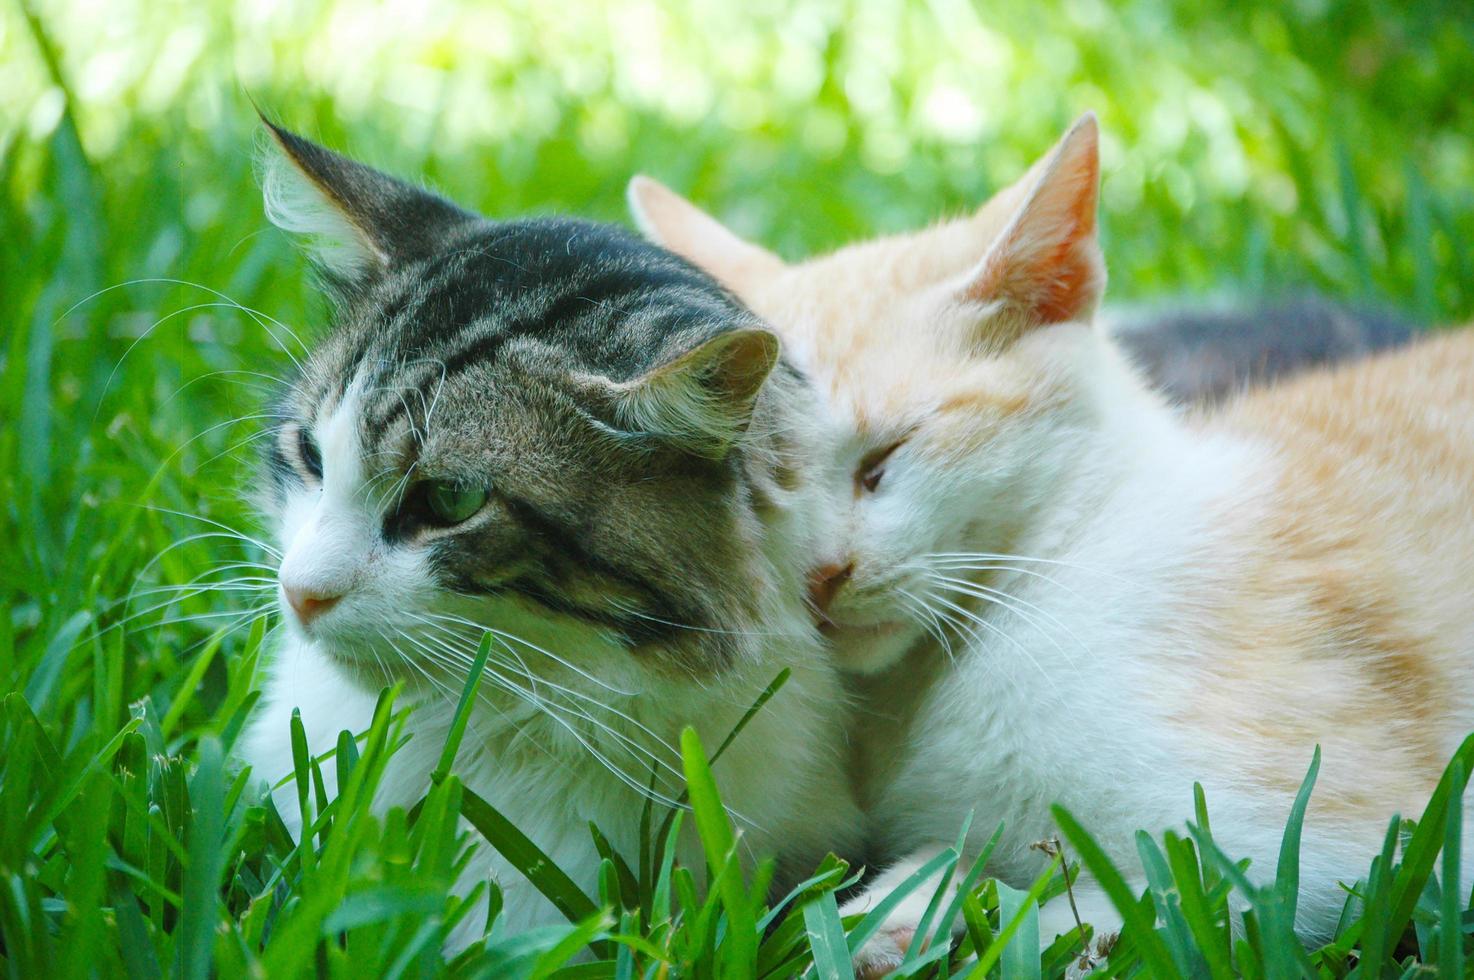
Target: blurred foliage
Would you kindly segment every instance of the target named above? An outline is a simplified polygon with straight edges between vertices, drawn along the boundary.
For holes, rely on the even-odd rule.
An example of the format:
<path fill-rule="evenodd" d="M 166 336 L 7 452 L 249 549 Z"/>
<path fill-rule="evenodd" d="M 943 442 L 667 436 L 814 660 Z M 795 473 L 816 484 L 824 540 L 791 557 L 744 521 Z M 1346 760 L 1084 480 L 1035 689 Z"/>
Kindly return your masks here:
<path fill-rule="evenodd" d="M 1474 312 L 1474 17 L 1468 4 L 1309 0 L 1278 3 L 1058 0 L 977 7 L 958 0 L 764 0 L 610 4 L 589 0 L 373 4 L 315 0 L 9 0 L 0 7 L 0 683 L 12 693 L 0 720 L 0 814 L 15 833 L 0 834 L 0 926 L 47 917 L 70 966 L 92 962 L 113 929 L 144 929 L 119 903 L 115 922 L 100 912 L 100 889 L 132 866 L 102 863 L 136 844 L 119 800 L 180 800 L 187 768 L 194 816 L 139 810 L 170 845 L 210 853 L 199 813 L 222 842 L 246 832 L 250 857 L 231 867 L 230 916 L 286 852 L 223 793 L 220 760 L 247 709 L 272 607 L 271 556 L 250 533 L 250 450 L 259 436 L 263 397 L 322 316 L 294 251 L 263 219 L 251 163 L 259 133 L 251 100 L 287 124 L 401 174 L 420 177 L 494 216 L 558 210 L 623 221 L 623 185 L 638 170 L 660 177 L 790 257 L 968 209 L 1020 173 L 1084 109 L 1096 109 L 1104 127 L 1104 219 L 1113 298 L 1310 288 L 1393 303 L 1426 320 L 1452 321 Z M 180 926 L 182 973 L 201 976 L 210 918 L 199 913 L 200 877 Z M 47 929 L 9 928 L 39 945 L 5 948 L 9 963 L 52 961 Z M 151 844 L 146 880 L 180 888 L 180 862 Z M 148 900 L 150 936 L 172 936 L 175 898 Z M 47 807 L 65 790 L 77 820 L 56 837 Z M 326 908 L 250 900 L 249 909 L 312 917 Z M 376 849 L 332 885 L 373 880 Z M 372 843 L 371 824 L 338 823 L 338 840 Z M 443 893 L 435 866 L 414 872 Z M 975 909 L 968 928 L 1001 924 Z"/>
<path fill-rule="evenodd" d="M 243 238 L 262 226 L 247 174 L 255 120 L 247 96 L 287 123 L 402 173 L 415 174 L 495 216 L 556 209 L 621 219 L 623 183 L 633 171 L 651 171 L 791 257 L 970 207 L 1013 178 L 1087 107 L 1104 123 L 1105 217 L 1116 298 L 1211 289 L 1317 286 L 1342 295 L 1381 295 L 1431 319 L 1465 315 L 1473 309 L 1466 244 L 1474 233 L 1474 17 L 1468 4 L 1309 0 L 1281 3 L 1066 0 L 974 6 L 960 0 L 845 0 L 604 4 L 598 0 L 365 4 L 296 0 L 189 3 L 173 0 L 50 0 L 38 9 L 72 93 L 81 138 L 108 205 L 143 200 L 161 213 L 106 229 L 127 262 L 121 276 L 163 271 L 203 228 L 228 224 Z M 56 202 L 42 172 L 66 101 L 10 7 L 0 26 L 0 117 L 10 121 L 6 203 L 19 223 L 44 232 Z M 139 232 L 176 239 L 139 250 Z"/>

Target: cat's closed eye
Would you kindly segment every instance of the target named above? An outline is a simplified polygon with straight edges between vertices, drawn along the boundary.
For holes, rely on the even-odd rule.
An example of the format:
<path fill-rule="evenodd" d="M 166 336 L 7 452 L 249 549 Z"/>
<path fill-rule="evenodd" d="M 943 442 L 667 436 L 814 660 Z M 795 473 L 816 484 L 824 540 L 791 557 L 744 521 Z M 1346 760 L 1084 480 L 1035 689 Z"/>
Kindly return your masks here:
<path fill-rule="evenodd" d="M 885 474 L 886 464 L 895 451 L 903 445 L 905 440 L 899 440 L 887 446 L 867 454 L 861 461 L 855 473 L 856 486 L 869 494 L 877 490 Z"/>

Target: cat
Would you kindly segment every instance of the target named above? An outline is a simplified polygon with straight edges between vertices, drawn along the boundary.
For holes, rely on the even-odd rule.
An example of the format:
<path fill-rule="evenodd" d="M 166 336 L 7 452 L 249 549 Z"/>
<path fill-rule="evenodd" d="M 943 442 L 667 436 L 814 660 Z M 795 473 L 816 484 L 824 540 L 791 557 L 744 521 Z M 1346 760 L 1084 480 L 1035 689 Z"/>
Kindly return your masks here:
<path fill-rule="evenodd" d="M 1164 306 L 1101 311 L 1101 324 L 1147 376 L 1149 381 L 1180 405 L 1214 404 L 1244 390 L 1283 380 L 1312 369 L 1346 361 L 1407 344 L 1417 333 L 1412 323 L 1394 313 L 1364 304 L 1349 306 L 1313 292 L 1257 302 L 1223 301 L 1207 304 L 1187 300 Z"/>
<path fill-rule="evenodd" d="M 830 448 L 852 478 L 830 502 L 845 513 L 840 534 L 817 559 L 811 589 L 837 661 L 856 673 L 871 710 L 854 721 L 863 749 L 860 792 L 875 843 L 894 861 L 848 909 L 866 909 L 950 843 L 973 812 L 963 865 L 1002 823 L 990 870 L 1017 887 L 1030 883 L 1046 859 L 1029 846 L 1057 833 L 1048 808 L 1056 800 L 1081 817 L 1138 893 L 1144 888 L 1134 833 L 1178 829 L 1192 816 L 1194 780 L 1204 785 L 1217 839 L 1229 855 L 1252 857 L 1251 877 L 1271 879 L 1285 819 L 1318 743 L 1324 755 L 1304 830 L 1297 927 L 1309 939 L 1330 935 L 1349 884 L 1365 869 L 1393 814 L 1418 815 L 1450 755 L 1474 722 L 1474 330 L 1447 332 L 1398 351 L 1247 394 L 1214 411 L 1178 413 L 1140 377 L 1109 337 L 1090 323 L 1106 278 L 1096 233 L 1098 125 L 1085 116 L 1046 157 L 972 216 L 792 264 L 743 239 L 648 177 L 633 180 L 629 200 L 646 235 L 706 268 L 772 324 L 819 387 L 841 435 Z M 858 959 L 874 971 L 893 966 L 910 941 L 930 895 L 909 896 Z M 1104 893 L 1087 878 L 1074 890 L 1082 917 L 1104 933 L 1120 925 Z M 1049 902 L 1040 913 L 1043 943 L 1075 925 L 1067 903 Z"/>
<path fill-rule="evenodd" d="M 815 395 L 768 328 L 702 272 L 624 229 L 565 218 L 494 222 L 269 124 L 275 144 L 263 174 L 267 214 L 276 225 L 308 240 L 338 313 L 275 406 L 260 495 L 279 550 L 279 594 L 287 631 L 240 752 L 255 776 L 275 782 L 293 770 L 289 716 L 298 708 L 314 753 L 331 749 L 340 730 L 364 731 L 382 686 L 403 683 L 409 741 L 390 761 L 376 807 L 410 807 L 425 793 L 478 641 L 493 636 L 492 655 L 454 769 L 592 894 L 600 859 L 588 829 L 591 820 L 632 861 L 647 793 L 673 804 L 683 788 L 676 740 L 689 724 L 711 752 L 785 666 L 793 675 L 714 766 L 749 855 L 779 857 L 778 882 L 808 874 L 829 849 L 844 851 L 861 831 L 838 748 L 842 691 L 802 599 L 804 574 L 826 529 L 827 502 L 810 470 Z M 499 878 L 507 930 L 563 921 L 555 908 L 488 847 L 481 846 L 461 885 Z M 302 829 L 293 785 L 274 795 L 294 834 Z M 694 868 L 703 862 L 693 838 L 678 855 Z M 470 924 L 447 943 L 453 948 L 476 939 Z"/>

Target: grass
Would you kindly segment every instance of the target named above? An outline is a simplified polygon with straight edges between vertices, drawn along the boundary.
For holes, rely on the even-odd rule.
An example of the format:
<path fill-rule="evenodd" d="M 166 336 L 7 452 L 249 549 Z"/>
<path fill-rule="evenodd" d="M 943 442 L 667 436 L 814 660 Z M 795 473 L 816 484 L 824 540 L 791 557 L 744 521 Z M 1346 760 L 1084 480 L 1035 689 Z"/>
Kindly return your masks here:
<path fill-rule="evenodd" d="M 255 310 L 310 338 L 324 316 L 290 247 L 262 221 L 251 168 L 253 115 L 242 86 L 288 121 L 499 215 L 562 209 L 619 220 L 624 179 L 647 170 L 694 194 L 740 228 L 793 255 L 966 207 L 1015 174 L 1083 107 L 1099 109 L 1108 134 L 1104 215 L 1115 298 L 1304 288 L 1395 304 L 1426 321 L 1454 321 L 1474 308 L 1474 148 L 1470 144 L 1474 38 L 1466 14 L 1348 2 L 1271 6 L 1051 3 L 994 11 L 988 24 L 957 4 L 758 5 L 747 21 L 701 4 L 633 26 L 580 0 L 551 13 L 509 4 L 496 51 L 470 48 L 475 31 L 455 20 L 347 33 L 359 47 L 323 45 L 347 6 L 280 7 L 239 23 L 224 5 L 120 5 L 105 18 L 80 1 L 0 7 L 0 650 L 0 961 L 11 977 L 121 975 L 848 976 L 848 952 L 879 920 L 841 920 L 835 895 L 859 871 L 830 860 L 789 897 L 766 895 L 764 869 L 739 874 L 704 745 L 683 744 L 691 810 L 650 814 L 642 855 L 608 854 L 597 895 L 580 893 L 443 763 L 426 798 L 410 812 L 372 813 L 366 803 L 404 732 L 388 697 L 368 734 L 332 746 L 347 776 L 337 797 L 321 792 L 305 751 L 296 780 L 315 822 L 299 844 L 229 762 L 272 640 L 269 575 L 247 497 L 263 396 L 301 346 Z M 1068 937 L 1038 955 L 1038 903 L 1065 901 L 1065 868 L 1080 865 L 1109 886 L 1129 927 L 1098 973 L 1200 976 L 1464 976 L 1474 912 L 1459 892 L 1461 788 L 1474 765 L 1465 746 L 1418 824 L 1390 823 L 1385 846 L 1350 890 L 1336 939 L 1312 950 L 1292 937 L 1298 818 L 1289 825 L 1274 884 L 1255 887 L 1213 841 L 1206 800 L 1185 832 L 1138 842 L 1150 889 L 1130 895 L 1077 820 L 1061 812 L 1062 856 L 1031 888 L 1011 888 L 947 851 L 932 866 L 964 884 L 956 901 L 935 902 L 929 931 L 961 935 L 957 946 L 916 943 L 903 974 L 1053 978 L 1079 957 L 1085 937 Z M 497 929 L 492 885 L 487 941 L 447 964 L 440 939 L 475 908 L 448 893 L 469 844 L 455 817 L 463 814 L 570 915 L 566 926 L 516 936 Z M 693 822 L 710 868 L 681 868 L 665 843 Z M 1251 912 L 1242 933 L 1228 928 L 1228 905 Z M 973 112 L 935 113 L 963 91 Z M 641 81 L 653 59 L 664 67 L 654 93 Z"/>

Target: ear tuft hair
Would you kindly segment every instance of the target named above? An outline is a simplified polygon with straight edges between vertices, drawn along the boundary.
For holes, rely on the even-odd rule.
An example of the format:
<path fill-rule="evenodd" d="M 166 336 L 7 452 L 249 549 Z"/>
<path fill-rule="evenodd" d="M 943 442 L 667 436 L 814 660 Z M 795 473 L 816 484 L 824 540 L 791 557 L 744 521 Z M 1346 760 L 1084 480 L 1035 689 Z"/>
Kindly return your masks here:
<path fill-rule="evenodd" d="M 336 280 L 357 280 L 381 271 L 388 266 L 389 256 L 375 246 L 371 238 L 352 222 L 341 206 L 331 200 L 322 186 L 316 182 L 289 156 L 284 144 L 292 135 L 267 122 L 267 129 L 275 141 L 263 148 L 259 168 L 265 213 L 271 223 L 282 230 L 301 238 L 304 245 L 317 263 Z"/>
<path fill-rule="evenodd" d="M 336 283 L 358 284 L 376 277 L 394 264 L 428 256 L 443 248 L 448 237 L 479 218 L 442 198 L 345 157 L 270 122 L 261 117 L 271 140 L 261 158 L 261 176 L 266 213 L 270 222 L 292 234 L 302 236 L 312 257 Z"/>
<path fill-rule="evenodd" d="M 724 331 L 642 377 L 623 385 L 618 410 L 619 424 L 636 430 L 665 436 L 687 446 L 696 454 L 721 460 L 749 426 L 759 393 L 780 358 L 780 344 L 776 335 L 764 327 L 742 327 Z"/>

